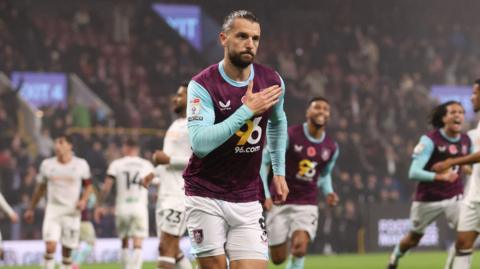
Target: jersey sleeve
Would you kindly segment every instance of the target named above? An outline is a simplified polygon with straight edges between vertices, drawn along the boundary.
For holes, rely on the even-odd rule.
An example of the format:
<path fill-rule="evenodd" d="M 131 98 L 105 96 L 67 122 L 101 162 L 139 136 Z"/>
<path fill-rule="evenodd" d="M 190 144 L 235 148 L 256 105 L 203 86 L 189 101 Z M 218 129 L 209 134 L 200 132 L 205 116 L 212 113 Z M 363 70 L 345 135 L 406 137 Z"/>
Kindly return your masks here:
<path fill-rule="evenodd" d="M 219 123 L 215 124 L 215 115 L 213 103 L 208 91 L 199 84 L 193 80 L 188 84 L 187 103 L 187 113 L 189 137 L 193 152 L 200 158 L 204 157 L 227 140 L 253 116 L 253 112 L 244 104 L 225 120 Z"/>
<path fill-rule="evenodd" d="M 276 175 L 285 176 L 285 154 L 287 146 L 287 120 L 285 112 L 283 106 L 284 106 L 285 86 L 283 79 L 279 76 L 281 82 L 282 94 L 278 103 L 274 107 L 271 115 L 267 124 L 267 137 L 269 149 L 271 156 L 272 169 L 275 176 Z"/>
<path fill-rule="evenodd" d="M 36 179 L 37 183 L 42 184 L 48 183 L 47 182 L 48 179 L 46 173 L 46 168 L 47 164 L 45 160 L 43 161 L 42 161 L 40 165 L 38 174 Z"/>
<path fill-rule="evenodd" d="M 116 178 L 118 173 L 117 164 L 116 160 L 115 162 L 114 160 L 109 166 L 107 170 L 107 176 L 109 176 L 113 178 Z"/>
<path fill-rule="evenodd" d="M 81 175 L 82 180 L 91 180 L 91 176 L 92 177 L 90 168 L 86 160 L 83 160 L 83 162 L 82 177 Z"/>
<path fill-rule="evenodd" d="M 3 195 L 0 192 L 0 207 L 3 211 L 7 213 L 7 215 L 11 215 L 15 212 L 14 211 L 10 205 L 7 202 Z"/>
<path fill-rule="evenodd" d="M 337 148 L 332 158 L 326 166 L 325 168 L 320 175 L 320 176 L 317 182 L 317 186 L 322 189 L 324 195 L 334 192 L 332 183 L 332 179 L 331 174 L 333 170 L 334 166 L 339 155 L 339 149 L 337 144 Z"/>
<path fill-rule="evenodd" d="M 265 147 L 262 153 L 262 161 L 260 169 L 260 177 L 261 177 L 264 190 L 265 198 L 267 199 L 271 198 L 271 195 L 269 190 L 268 181 L 268 175 L 269 169 L 271 162 L 270 154 L 267 149 Z"/>
<path fill-rule="evenodd" d="M 145 160 L 145 163 L 142 170 L 141 169 L 140 178 L 143 178 L 152 173 L 155 173 L 155 169 L 153 165 L 148 161 Z"/>
<path fill-rule="evenodd" d="M 435 172 L 428 171 L 424 169 L 425 166 L 428 162 L 434 150 L 434 144 L 432 140 L 427 136 L 423 135 L 420 139 L 419 143 L 415 146 L 412 158 L 413 159 L 409 170 L 409 179 L 417 181 L 431 182 L 434 181 L 435 176 Z"/>

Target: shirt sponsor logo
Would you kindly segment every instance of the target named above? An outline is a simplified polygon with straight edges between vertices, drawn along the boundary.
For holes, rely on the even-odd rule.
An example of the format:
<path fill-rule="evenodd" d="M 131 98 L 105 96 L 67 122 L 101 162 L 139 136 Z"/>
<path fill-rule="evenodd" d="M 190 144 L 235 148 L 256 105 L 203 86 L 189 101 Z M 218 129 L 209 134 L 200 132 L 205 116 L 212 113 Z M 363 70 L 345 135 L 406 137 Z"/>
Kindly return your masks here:
<path fill-rule="evenodd" d="M 220 110 L 222 111 L 229 110 L 231 109 L 230 105 L 231 103 L 229 99 L 226 103 L 224 103 L 221 101 L 219 101 Z"/>
<path fill-rule="evenodd" d="M 446 146 L 438 146 L 439 153 L 440 152 L 445 152 L 446 150 Z"/>
<path fill-rule="evenodd" d="M 303 147 L 303 145 L 296 145 L 295 143 L 294 148 L 295 152 L 301 153 L 300 152 L 302 151 Z"/>

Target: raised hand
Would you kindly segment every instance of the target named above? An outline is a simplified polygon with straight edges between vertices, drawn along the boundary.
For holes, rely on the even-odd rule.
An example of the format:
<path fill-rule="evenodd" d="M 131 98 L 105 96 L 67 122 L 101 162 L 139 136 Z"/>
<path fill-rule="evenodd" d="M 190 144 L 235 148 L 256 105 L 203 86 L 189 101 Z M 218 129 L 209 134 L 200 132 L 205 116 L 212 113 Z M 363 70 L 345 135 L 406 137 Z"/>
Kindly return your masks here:
<path fill-rule="evenodd" d="M 253 111 L 254 115 L 259 115 L 266 111 L 278 102 L 280 97 L 282 93 L 282 90 L 280 86 L 276 85 L 271 86 L 256 93 L 253 93 L 253 82 L 252 79 L 249 83 L 246 91 L 244 104 L 252 111 Z"/>

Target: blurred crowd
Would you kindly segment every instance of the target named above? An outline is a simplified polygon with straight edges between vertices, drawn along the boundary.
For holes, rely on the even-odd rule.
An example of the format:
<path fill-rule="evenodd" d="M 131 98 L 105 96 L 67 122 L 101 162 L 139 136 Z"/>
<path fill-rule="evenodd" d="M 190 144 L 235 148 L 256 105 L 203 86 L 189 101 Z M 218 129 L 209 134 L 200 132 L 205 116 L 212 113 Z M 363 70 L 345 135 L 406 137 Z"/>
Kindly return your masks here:
<path fill-rule="evenodd" d="M 339 207 L 332 209 L 321 202 L 319 236 L 314 248 L 319 251 L 344 252 L 357 251 L 357 244 L 351 240 L 332 240 L 342 236 L 353 239 L 363 224 L 362 211 L 370 203 L 409 202 L 414 186 L 407 178 L 411 152 L 421 134 L 429 129 L 426 116 L 435 103 L 428 96 L 432 84 L 470 84 L 479 75 L 480 29 L 476 25 L 474 9 L 446 1 L 438 1 L 434 15 L 425 10 L 426 2 L 403 1 L 393 4 L 382 1 L 322 1 L 314 4 L 303 1 L 266 1 L 259 3 L 247 1 L 240 6 L 204 0 L 198 2 L 220 25 L 223 16 L 233 9 L 248 8 L 255 12 L 262 22 L 262 38 L 257 61 L 277 69 L 287 84 L 285 107 L 290 125 L 304 121 L 303 109 L 311 97 L 321 95 L 330 99 L 333 114 L 327 132 L 339 143 L 340 155 L 334 173 L 334 187 L 342 200 Z M 15 70 L 72 72 L 80 76 L 113 110 L 114 130 L 103 128 L 107 119 L 98 117 L 93 108 L 82 110 L 75 106 L 42 108 L 44 113 L 41 138 L 36 156 L 30 155 L 28 139 L 20 137 L 12 111 L 7 108 L 9 102 L 0 102 L 0 190 L 19 213 L 27 206 L 34 188 L 39 160 L 52 155 L 53 136 L 59 131 L 75 128 L 75 153 L 88 160 L 96 183 L 102 183 L 108 163 L 120 156 L 119 145 L 123 138 L 133 135 L 140 140 L 144 157 L 149 158 L 152 151 L 162 145 L 162 133 L 171 121 L 170 98 L 180 81 L 187 79 L 210 63 L 152 12 L 149 1 L 128 2 L 124 1 L 86 1 L 69 5 L 55 5 L 56 1 L 51 0 L 41 4 L 21 0 L 14 5 L 0 0 L 0 70 L 8 75 Z M 40 217 L 35 225 L 10 226 L 2 223 L 0 229 L 16 239 L 40 238 Z M 112 221 L 97 225 L 100 236 L 113 236 Z M 152 128 L 159 131 L 146 134 L 129 128 Z M 452 15 L 453 11 L 468 15 L 457 18 Z M 84 111 L 83 120 L 78 120 L 79 111 Z"/>

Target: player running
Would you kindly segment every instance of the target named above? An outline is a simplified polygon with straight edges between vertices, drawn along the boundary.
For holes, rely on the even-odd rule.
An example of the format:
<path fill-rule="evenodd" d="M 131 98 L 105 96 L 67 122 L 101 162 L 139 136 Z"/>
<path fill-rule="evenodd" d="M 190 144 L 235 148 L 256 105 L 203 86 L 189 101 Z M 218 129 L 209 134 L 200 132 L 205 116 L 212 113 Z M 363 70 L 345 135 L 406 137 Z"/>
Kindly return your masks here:
<path fill-rule="evenodd" d="M 47 204 L 45 210 L 42 232 L 43 238 L 46 244 L 46 252 L 44 256 L 44 263 L 43 268 L 48 269 L 52 269 L 56 266 L 54 258 L 57 242 L 60 241 L 62 248 L 62 262 L 61 269 L 70 269 L 72 264 L 72 260 L 71 256 L 72 250 L 78 246 L 80 229 L 81 216 L 81 212 L 86 206 L 88 197 L 92 191 L 90 168 L 86 160 L 74 156 L 72 149 L 72 141 L 70 136 L 62 134 L 55 139 L 55 156 L 44 160 L 40 166 L 38 178 L 38 184 L 30 204 L 24 215 L 27 222 L 32 224 L 34 217 L 34 210 L 40 199 L 47 191 Z M 82 186 L 84 190 L 81 194 Z"/>
<path fill-rule="evenodd" d="M 322 188 L 328 205 L 333 206 L 338 203 L 338 195 L 333 191 L 331 173 L 339 154 L 338 145 L 326 134 L 325 129 L 330 117 L 330 106 L 327 100 L 321 97 L 316 97 L 311 100 L 306 111 L 306 123 L 299 125 L 294 125 L 288 129 L 288 138 L 286 154 L 286 179 L 290 191 L 285 203 L 281 205 L 273 205 L 267 214 L 267 228 L 271 258 L 274 264 L 278 265 L 285 261 L 289 252 L 291 256 L 286 267 L 288 269 L 304 269 L 304 262 L 308 244 L 314 240 L 316 234 L 318 219 L 318 188 Z M 261 176 L 264 183 L 266 200 L 264 207 L 268 210 L 271 205 L 270 191 L 267 185 L 267 167 L 270 163 L 270 154 L 265 151 Z"/>
<path fill-rule="evenodd" d="M 462 125 L 464 121 L 464 109 L 461 104 L 455 101 L 450 101 L 433 108 L 430 121 L 434 129 L 422 136 L 413 153 L 413 160 L 409 172 L 409 178 L 418 182 L 414 200 L 411 207 L 410 216 L 412 226 L 410 231 L 395 247 L 390 257 L 388 268 L 392 269 L 397 268 L 399 260 L 409 249 L 417 246 L 423 236 L 425 229 L 429 225 L 443 213 L 450 227 L 457 228 L 458 214 L 463 193 L 462 170 L 457 166 L 450 170 L 442 172 L 433 172 L 432 166 L 436 163 L 450 158 L 467 155 L 472 151 L 472 144 L 470 138 L 466 135 L 461 133 Z M 454 254 L 453 248 L 450 248 L 446 265 L 446 269 Z"/>

